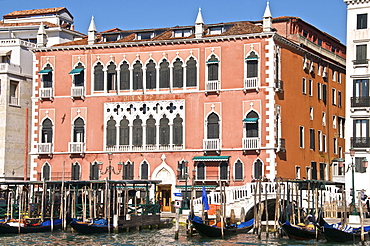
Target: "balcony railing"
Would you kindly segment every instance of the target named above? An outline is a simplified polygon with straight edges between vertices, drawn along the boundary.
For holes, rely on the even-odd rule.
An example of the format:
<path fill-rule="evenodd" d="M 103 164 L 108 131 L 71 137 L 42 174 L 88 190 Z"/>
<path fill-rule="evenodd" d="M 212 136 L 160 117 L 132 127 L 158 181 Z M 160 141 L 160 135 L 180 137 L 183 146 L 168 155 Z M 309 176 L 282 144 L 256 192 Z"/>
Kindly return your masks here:
<path fill-rule="evenodd" d="M 362 97 L 351 97 L 351 107 L 370 107 L 370 97 L 365 97 L 366 96 Z"/>
<path fill-rule="evenodd" d="M 116 151 L 121 152 L 129 152 L 134 150 L 137 151 L 156 151 L 160 150 L 167 151 L 178 150 L 182 150 L 184 149 L 184 145 L 180 144 L 181 145 L 174 144 L 170 145 L 158 145 L 158 146 L 154 144 L 154 145 L 133 146 L 127 145 L 122 145 L 114 146 L 116 145 L 111 146 L 111 145 L 105 147 L 106 152 L 107 151 L 111 151 L 116 152 Z"/>
<path fill-rule="evenodd" d="M 245 78 L 244 83 L 244 89 L 247 90 L 256 90 L 258 89 L 260 85 L 259 84 L 259 78 L 257 77 L 253 77 L 251 78 Z"/>
<path fill-rule="evenodd" d="M 9 63 L 0 63 L 0 73 L 18 73 L 18 74 L 22 72 L 22 70 L 20 66 L 18 65 L 13 64 Z"/>
<path fill-rule="evenodd" d="M 351 137 L 351 146 L 355 148 L 369 148 L 370 146 L 370 137 Z"/>
<path fill-rule="evenodd" d="M 243 138 L 242 141 L 242 148 L 245 150 L 256 150 L 260 149 L 260 138 L 258 137 L 250 137 L 248 138 Z"/>
<path fill-rule="evenodd" d="M 220 139 L 203 139 L 203 149 L 209 151 L 215 151 L 220 150 Z"/>
<path fill-rule="evenodd" d="M 69 154 L 70 153 L 84 153 L 84 149 L 85 143 L 83 142 L 69 142 L 68 147 Z"/>
<path fill-rule="evenodd" d="M 40 99 L 52 99 L 53 97 L 53 88 L 40 88 L 39 91 L 39 95 Z"/>
<path fill-rule="evenodd" d="M 285 147 L 285 139 L 283 138 L 279 138 L 278 141 L 279 141 L 278 144 L 278 152 L 285 152 L 286 148 Z"/>
<path fill-rule="evenodd" d="M 83 86 L 78 86 L 76 87 L 71 87 L 71 97 L 74 98 L 81 98 L 83 99 L 85 95 L 84 96 L 85 92 L 85 87 Z"/>
<path fill-rule="evenodd" d="M 366 59 L 363 59 L 359 60 L 353 60 L 353 64 L 356 65 L 367 65 L 368 64 L 368 60 Z"/>
<path fill-rule="evenodd" d="M 51 154 L 52 152 L 52 143 L 38 143 L 37 146 L 38 154 Z"/>
<path fill-rule="evenodd" d="M 284 82 L 280 80 L 277 80 L 275 83 L 275 91 L 279 92 L 283 92 L 284 87 L 282 86 L 284 86 Z"/>
<path fill-rule="evenodd" d="M 19 98 L 17 97 L 10 96 L 9 103 L 11 105 L 19 106 Z"/>
<path fill-rule="evenodd" d="M 217 80 L 213 80 L 215 81 L 207 81 L 206 84 L 206 91 L 209 92 L 218 92 L 220 89 L 220 82 Z"/>

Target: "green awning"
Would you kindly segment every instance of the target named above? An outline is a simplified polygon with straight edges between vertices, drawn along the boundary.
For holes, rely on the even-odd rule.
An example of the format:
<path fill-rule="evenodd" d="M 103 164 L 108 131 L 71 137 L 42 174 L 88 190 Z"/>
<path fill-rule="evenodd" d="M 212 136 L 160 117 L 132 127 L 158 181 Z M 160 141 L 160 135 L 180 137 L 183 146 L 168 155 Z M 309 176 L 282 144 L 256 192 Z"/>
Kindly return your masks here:
<path fill-rule="evenodd" d="M 250 123 L 256 123 L 259 118 L 247 118 L 243 119 L 243 122 Z"/>
<path fill-rule="evenodd" d="M 42 70 L 37 73 L 39 74 L 47 74 L 53 71 L 54 70 L 46 69 L 44 70 Z"/>
<path fill-rule="evenodd" d="M 69 74 L 74 75 L 80 74 L 84 69 L 85 68 L 76 68 L 72 70 Z"/>
<path fill-rule="evenodd" d="M 229 156 L 196 156 L 191 160 L 196 161 L 229 161 L 227 160 L 231 157 Z"/>

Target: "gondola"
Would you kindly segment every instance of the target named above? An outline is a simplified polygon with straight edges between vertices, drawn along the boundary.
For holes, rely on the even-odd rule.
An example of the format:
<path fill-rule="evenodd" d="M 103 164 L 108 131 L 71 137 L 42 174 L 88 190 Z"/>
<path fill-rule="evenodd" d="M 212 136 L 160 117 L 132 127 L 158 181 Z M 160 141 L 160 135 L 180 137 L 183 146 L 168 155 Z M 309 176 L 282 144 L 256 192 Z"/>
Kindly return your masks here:
<path fill-rule="evenodd" d="M 333 224 L 331 224 L 325 223 L 323 229 L 326 240 L 332 242 L 352 242 L 361 241 L 361 227 L 355 228 L 352 227 L 347 225 L 345 226 L 341 226 L 341 223 Z M 369 236 L 370 226 L 365 226 L 364 229 L 364 240 L 369 240 Z"/>
<path fill-rule="evenodd" d="M 191 220 L 192 224 L 196 230 L 201 236 L 212 237 L 222 237 L 222 228 L 220 227 L 212 226 L 204 224 L 201 218 L 197 216 L 194 216 Z M 251 220 L 237 224 L 231 225 L 223 228 L 223 230 L 224 236 L 228 236 L 241 233 L 246 233 L 250 231 L 253 227 L 254 221 L 254 219 L 251 219 Z"/>
<path fill-rule="evenodd" d="M 103 233 L 113 232 L 114 227 L 112 226 L 114 225 L 108 225 L 107 221 L 104 219 L 95 219 L 88 223 L 75 219 L 72 219 L 71 223 L 70 221 L 70 226 L 75 230 L 80 233 L 86 234 Z M 123 228 L 119 227 L 119 232 L 123 232 Z"/>
<path fill-rule="evenodd" d="M 0 234 L 17 234 L 22 233 L 20 234 L 27 233 L 50 232 L 50 231 L 59 230 L 62 228 L 62 220 L 60 219 L 56 219 L 58 220 L 53 220 L 53 228 L 52 228 L 50 220 L 45 221 L 40 224 L 25 224 L 17 222 L 4 222 L 0 223 Z"/>
<path fill-rule="evenodd" d="M 290 239 L 301 240 L 310 240 L 315 239 L 323 237 L 322 236 L 320 231 L 315 231 L 318 230 L 314 227 L 309 227 L 296 225 L 292 225 L 287 221 L 283 223 L 280 223 L 283 230 L 287 235 Z"/>

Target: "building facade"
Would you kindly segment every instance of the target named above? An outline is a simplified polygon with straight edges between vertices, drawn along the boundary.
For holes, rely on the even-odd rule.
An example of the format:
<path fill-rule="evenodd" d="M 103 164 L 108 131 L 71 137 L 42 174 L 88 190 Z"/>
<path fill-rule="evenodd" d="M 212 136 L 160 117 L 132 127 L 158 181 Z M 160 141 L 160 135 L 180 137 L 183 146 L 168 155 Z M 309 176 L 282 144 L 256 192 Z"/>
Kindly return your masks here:
<path fill-rule="evenodd" d="M 332 127 L 332 116 L 344 118 L 344 107 L 341 103 L 345 84 L 345 47 L 336 39 L 326 34 L 297 17 L 272 18 L 268 5 L 262 21 L 250 22 L 246 21 L 205 25 L 200 10 L 194 26 L 125 31 L 117 28 L 98 33 L 92 19 L 87 38 L 47 48 L 35 48 L 36 68 L 32 99 L 33 113 L 31 161 L 33 179 L 76 179 L 80 180 L 109 179 L 150 179 L 163 181 L 158 187 L 159 196 L 163 198 L 164 210 L 168 209 L 175 189 L 188 190 L 191 183 L 211 188 L 223 181 L 229 186 L 239 186 L 256 179 L 273 180 L 277 177 L 291 179 L 304 177 L 329 180 L 332 174 L 330 167 L 331 160 L 340 156 L 345 141 L 336 135 L 338 130 Z M 330 144 L 337 137 L 336 148 Z M 332 91 L 337 101 L 332 104 Z M 43 81 L 52 79 L 51 86 Z M 48 95 L 45 90 L 53 91 Z"/>
<path fill-rule="evenodd" d="M 347 70 L 347 84 L 346 89 L 347 93 L 346 102 L 347 107 L 346 110 L 347 119 L 346 124 L 346 135 L 347 133 L 346 144 L 347 147 L 345 157 L 346 181 L 347 194 L 350 194 L 350 189 L 354 188 L 356 193 L 362 189 L 368 192 L 370 191 L 369 172 L 363 159 L 370 160 L 369 115 L 370 106 L 369 97 L 369 76 L 370 72 L 368 58 L 369 57 L 368 40 L 370 36 L 369 31 L 369 25 L 368 16 L 370 12 L 370 1 L 346 0 L 347 8 L 347 51 L 348 57 L 346 66 Z"/>
<path fill-rule="evenodd" d="M 17 11 L 4 15 L 3 19 L 0 23 L 0 87 L 0 112 L 2 120 L 0 126 L 0 180 L 22 180 L 29 177 L 28 172 L 30 141 L 29 128 L 31 124 L 31 98 L 32 92 L 33 70 L 34 66 L 32 49 L 37 47 L 50 46 L 62 42 L 70 41 L 77 37 L 81 37 L 84 35 L 71 29 L 73 22 L 73 18 L 65 8 L 55 8 L 51 9 L 41 9 L 35 10 Z"/>

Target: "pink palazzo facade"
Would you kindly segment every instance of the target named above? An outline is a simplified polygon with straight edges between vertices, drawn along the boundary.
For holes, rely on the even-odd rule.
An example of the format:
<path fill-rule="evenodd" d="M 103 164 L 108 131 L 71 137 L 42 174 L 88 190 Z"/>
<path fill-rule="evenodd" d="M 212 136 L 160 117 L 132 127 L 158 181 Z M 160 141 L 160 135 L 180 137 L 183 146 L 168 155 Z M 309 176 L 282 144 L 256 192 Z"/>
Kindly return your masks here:
<path fill-rule="evenodd" d="M 335 107 L 330 103 L 323 104 L 320 100 L 308 100 L 306 95 L 302 93 L 302 78 L 317 73 L 320 66 L 343 72 L 344 66 L 331 58 L 343 59 L 345 47 L 335 39 L 295 17 L 272 18 L 268 6 L 263 21 L 253 22 L 246 21 L 205 25 L 199 10 L 195 26 L 125 31 L 116 28 L 98 34 L 92 19 L 87 38 L 46 48 L 34 49 L 36 60 L 34 69 L 32 142 L 31 159 L 31 180 L 49 180 L 132 179 L 163 180 L 158 189 L 167 205 L 175 188 L 183 189 L 192 182 L 211 187 L 219 181 L 227 181 L 227 186 L 239 186 L 256 179 L 297 178 L 297 166 L 301 167 L 301 172 L 313 162 L 319 163 L 319 151 L 300 147 L 300 140 L 308 142 L 310 137 L 300 138 L 300 125 L 305 126 L 307 131 L 313 123 L 310 119 L 310 107 Z M 302 26 L 313 29 L 322 40 L 334 43 L 337 49 L 320 52 L 299 44 L 303 41 L 312 44 L 308 36 L 304 38 Z M 330 163 L 332 158 L 339 157 L 339 153 L 326 158 L 326 164 Z M 336 114 L 344 117 L 344 108 L 338 108 Z M 322 83 L 332 83 L 331 79 L 321 77 Z M 323 130 L 329 142 L 331 132 Z M 318 122 L 322 123 L 321 116 L 317 116 Z M 317 114 L 321 115 L 322 110 L 317 109 Z M 335 85 L 344 86 L 344 81 Z M 332 116 L 328 114 L 328 125 Z"/>

